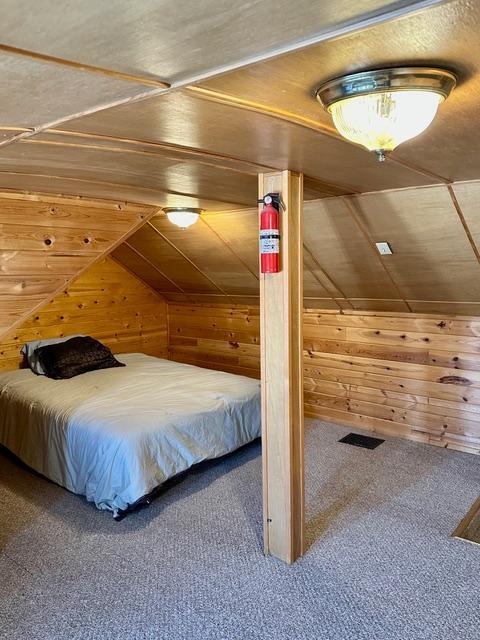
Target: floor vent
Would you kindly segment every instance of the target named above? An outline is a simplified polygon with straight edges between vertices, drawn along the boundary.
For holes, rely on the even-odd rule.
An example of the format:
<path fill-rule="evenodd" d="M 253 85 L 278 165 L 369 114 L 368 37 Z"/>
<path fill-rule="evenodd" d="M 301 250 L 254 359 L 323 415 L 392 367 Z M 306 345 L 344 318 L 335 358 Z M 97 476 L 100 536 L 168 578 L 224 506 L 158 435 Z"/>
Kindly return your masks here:
<path fill-rule="evenodd" d="M 354 433 L 350 433 L 339 440 L 339 442 L 363 448 L 374 449 L 384 442 L 385 440 L 377 438 L 362 435 Z"/>

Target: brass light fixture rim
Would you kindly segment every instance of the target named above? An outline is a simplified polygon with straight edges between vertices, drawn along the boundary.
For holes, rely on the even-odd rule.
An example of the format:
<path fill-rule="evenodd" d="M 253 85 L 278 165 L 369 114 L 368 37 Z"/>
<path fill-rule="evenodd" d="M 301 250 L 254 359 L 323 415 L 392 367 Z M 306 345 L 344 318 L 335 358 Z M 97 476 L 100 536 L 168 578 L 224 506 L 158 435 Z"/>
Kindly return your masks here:
<path fill-rule="evenodd" d="M 379 93 L 413 90 L 439 93 L 445 100 L 457 84 L 457 76 L 452 72 L 445 69 L 434 67 L 410 67 L 399 67 L 383 68 L 358 72 L 337 77 L 322 84 L 316 92 L 316 97 L 325 110 L 329 111 L 332 105 L 342 100 L 357 96 Z"/>
<path fill-rule="evenodd" d="M 165 207 L 161 210 L 166 214 L 167 214 L 171 212 L 188 212 L 200 214 L 206 210 L 202 208 L 192 207 Z"/>

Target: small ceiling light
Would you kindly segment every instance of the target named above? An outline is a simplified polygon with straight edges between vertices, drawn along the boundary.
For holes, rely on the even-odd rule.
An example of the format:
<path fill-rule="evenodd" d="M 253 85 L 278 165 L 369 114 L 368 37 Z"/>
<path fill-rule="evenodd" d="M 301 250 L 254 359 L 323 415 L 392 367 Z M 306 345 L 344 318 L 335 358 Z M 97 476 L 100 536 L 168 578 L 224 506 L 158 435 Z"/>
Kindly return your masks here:
<path fill-rule="evenodd" d="M 456 85 L 456 77 L 451 72 L 435 68 L 406 67 L 375 70 L 352 74 L 332 80 L 322 85 L 316 92 L 317 99 L 332 116 L 335 126 L 342 136 L 375 152 L 380 161 L 384 161 L 387 153 L 393 150 L 401 143 L 418 135 L 427 128 L 435 116 L 439 104 L 445 100 Z"/>
<path fill-rule="evenodd" d="M 200 208 L 184 207 L 171 207 L 163 209 L 167 216 L 170 222 L 184 229 L 189 227 L 198 221 L 200 214 L 205 210 Z"/>
<path fill-rule="evenodd" d="M 392 255 L 393 253 L 392 249 L 389 243 L 387 242 L 375 242 L 378 252 L 382 255 Z"/>

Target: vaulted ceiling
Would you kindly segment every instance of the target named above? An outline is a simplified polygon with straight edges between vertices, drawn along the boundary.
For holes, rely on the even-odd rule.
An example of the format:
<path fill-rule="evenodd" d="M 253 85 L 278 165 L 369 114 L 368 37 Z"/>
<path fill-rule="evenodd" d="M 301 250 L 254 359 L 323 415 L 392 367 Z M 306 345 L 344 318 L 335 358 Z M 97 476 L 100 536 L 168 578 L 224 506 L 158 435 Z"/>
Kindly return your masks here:
<path fill-rule="evenodd" d="M 480 88 L 478 34 L 480 26 L 480 7 L 469 0 L 404 0 L 326 1 L 257 0 L 239 5 L 231 0 L 173 4 L 168 0 L 146 0 L 137 4 L 126 0 L 103 3 L 91 0 L 58 4 L 55 0 L 4 0 L 0 28 L 0 186 L 108 198 L 123 198 L 151 204 L 200 204 L 211 210 L 249 206 L 256 199 L 256 176 L 260 171 L 287 168 L 306 173 L 308 198 L 480 178 L 480 163 L 476 157 L 478 134 L 474 119 Z M 460 76 L 460 85 L 441 110 L 440 116 L 424 136 L 400 149 L 381 168 L 371 154 L 339 137 L 313 95 L 319 84 L 330 77 L 362 68 L 407 63 L 440 65 L 453 68 Z"/>
<path fill-rule="evenodd" d="M 480 182 L 474 181 L 449 186 L 443 185 L 312 200 L 304 204 L 304 294 L 306 307 L 408 312 L 480 314 L 480 218 L 479 214 Z M 247 304 L 258 303 L 258 270 L 257 209 L 207 213 L 191 228 L 183 230 L 171 224 L 163 214 L 156 215 L 113 252 L 113 256 L 170 300 Z M 388 240 L 394 255 L 380 256 L 374 243 Z"/>
<path fill-rule="evenodd" d="M 480 164 L 478 123 L 480 88 L 480 4 L 471 0 L 330 0 L 323 2 L 280 0 L 173 2 L 162 0 L 96 2 L 3 0 L 0 31 L 0 188 L 121 200 L 157 206 L 201 206 L 207 210 L 199 223 L 185 232 L 174 227 L 159 213 L 115 252 L 115 257 L 169 298 L 254 302 L 258 293 L 256 201 L 258 172 L 287 168 L 305 173 L 305 292 L 307 304 L 345 308 L 480 313 L 478 228 L 476 210 Z M 361 69 L 408 64 L 441 66 L 455 71 L 460 83 L 425 134 L 399 147 L 381 166 L 369 152 L 339 137 L 314 97 L 315 89 L 326 79 Z M 380 258 L 373 245 L 378 240 L 391 242 L 395 255 Z"/>

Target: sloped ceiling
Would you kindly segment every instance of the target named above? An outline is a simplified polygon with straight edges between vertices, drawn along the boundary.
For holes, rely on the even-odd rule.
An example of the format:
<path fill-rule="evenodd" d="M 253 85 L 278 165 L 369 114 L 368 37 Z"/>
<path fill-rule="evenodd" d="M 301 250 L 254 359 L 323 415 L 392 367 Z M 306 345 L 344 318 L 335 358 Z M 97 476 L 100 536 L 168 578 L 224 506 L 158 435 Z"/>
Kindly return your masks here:
<path fill-rule="evenodd" d="M 480 312 L 476 202 L 480 169 L 478 128 L 480 87 L 480 4 L 469 0 L 331 0 L 325 1 L 255 0 L 240 5 L 232 0 L 172 4 L 166 0 L 63 3 L 61 10 L 55 0 L 4 0 L 0 34 L 0 188 L 111 199 L 161 206 L 201 206 L 207 210 L 200 223 L 183 233 L 158 215 L 115 253 L 116 257 L 170 298 L 247 302 L 258 299 L 256 210 L 251 209 L 257 198 L 257 173 L 289 168 L 305 173 L 305 304 L 312 306 L 407 311 Z M 369 152 L 339 137 L 314 97 L 316 87 L 331 77 L 361 69 L 406 64 L 443 66 L 457 72 L 460 83 L 429 129 L 416 139 L 399 147 L 381 166 Z M 395 255 L 383 259 L 373 249 L 375 240 L 391 241 Z"/>
<path fill-rule="evenodd" d="M 120 202 L 93 201 L 84 199 L 46 196 L 31 196 L 0 191 L 0 338 L 13 328 L 21 324 L 30 314 L 44 305 L 68 285 L 71 280 L 124 240 L 156 212 L 155 208 L 142 205 L 126 205 Z"/>
<path fill-rule="evenodd" d="M 306 202 L 304 206 L 304 284 L 305 306 L 318 308 L 480 314 L 480 268 L 478 246 L 480 239 L 480 182 L 467 182 L 450 187 L 441 185 L 351 196 L 335 197 Z M 184 231 L 172 225 L 162 213 L 157 215 L 114 251 L 114 256 L 170 300 L 249 304 L 258 303 L 258 213 L 256 209 L 237 211 L 204 213 L 197 224 Z M 374 244 L 386 240 L 393 247 L 393 256 L 380 256 Z"/>

